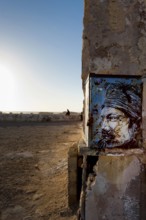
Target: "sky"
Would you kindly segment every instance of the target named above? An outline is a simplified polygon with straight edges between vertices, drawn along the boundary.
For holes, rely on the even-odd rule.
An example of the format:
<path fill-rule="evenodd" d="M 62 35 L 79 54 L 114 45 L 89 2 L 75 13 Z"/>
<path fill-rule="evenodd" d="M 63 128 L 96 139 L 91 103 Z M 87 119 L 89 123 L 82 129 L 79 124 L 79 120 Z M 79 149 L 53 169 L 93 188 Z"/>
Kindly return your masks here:
<path fill-rule="evenodd" d="M 0 111 L 12 111 L 61 112 L 69 109 L 70 111 L 81 112 L 83 105 L 83 96 L 81 76 L 82 30 L 83 32 L 83 0 L 0 0 L 0 83 Z"/>

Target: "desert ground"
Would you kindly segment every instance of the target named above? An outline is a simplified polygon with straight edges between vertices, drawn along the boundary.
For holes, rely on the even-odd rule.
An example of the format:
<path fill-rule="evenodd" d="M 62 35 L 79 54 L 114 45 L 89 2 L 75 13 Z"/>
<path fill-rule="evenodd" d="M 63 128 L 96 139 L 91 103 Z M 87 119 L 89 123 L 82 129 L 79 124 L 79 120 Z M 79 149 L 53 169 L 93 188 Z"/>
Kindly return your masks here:
<path fill-rule="evenodd" d="M 71 210 L 68 206 L 68 192 L 67 188 L 68 180 L 68 174 L 67 170 L 68 166 L 68 151 L 71 146 L 81 138 L 82 126 L 82 121 L 68 121 L 62 122 L 0 122 L 0 219 L 3 220 L 76 220 L 76 210 Z"/>

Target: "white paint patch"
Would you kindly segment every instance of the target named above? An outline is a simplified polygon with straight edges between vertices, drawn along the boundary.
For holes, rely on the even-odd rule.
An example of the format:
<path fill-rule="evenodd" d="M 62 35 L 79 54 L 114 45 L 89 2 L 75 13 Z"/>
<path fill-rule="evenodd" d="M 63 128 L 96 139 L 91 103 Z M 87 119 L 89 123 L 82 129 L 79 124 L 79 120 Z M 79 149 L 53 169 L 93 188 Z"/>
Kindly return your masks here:
<path fill-rule="evenodd" d="M 117 183 L 118 188 L 123 191 L 122 192 L 123 194 L 131 181 L 132 180 L 134 180 L 139 174 L 141 169 L 140 162 L 136 157 L 134 158 L 133 159 L 129 165 L 118 178 Z"/>
<path fill-rule="evenodd" d="M 91 72 L 94 71 L 98 72 L 101 71 L 106 70 L 110 70 L 112 65 L 111 61 L 106 58 L 95 58 L 94 60 L 90 62 L 89 69 Z"/>
<path fill-rule="evenodd" d="M 143 111 L 142 114 L 143 118 L 144 117 L 146 116 L 146 111 Z"/>
<path fill-rule="evenodd" d="M 130 20 L 126 17 L 125 20 L 127 26 L 130 26 L 131 24 Z"/>
<path fill-rule="evenodd" d="M 97 196 L 102 194 L 106 193 L 107 189 L 108 189 L 108 185 L 106 177 L 105 179 L 104 176 L 100 174 L 99 174 L 96 176 L 95 183 L 93 186 L 93 190 Z"/>

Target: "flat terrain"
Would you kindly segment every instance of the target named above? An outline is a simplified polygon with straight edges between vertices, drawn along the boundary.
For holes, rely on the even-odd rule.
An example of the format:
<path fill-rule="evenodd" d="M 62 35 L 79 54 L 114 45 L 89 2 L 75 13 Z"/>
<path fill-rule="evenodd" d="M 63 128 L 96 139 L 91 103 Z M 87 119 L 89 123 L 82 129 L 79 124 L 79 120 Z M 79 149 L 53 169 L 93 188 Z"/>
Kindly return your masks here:
<path fill-rule="evenodd" d="M 67 173 L 67 155 L 70 147 L 81 138 L 82 124 L 80 121 L 69 121 L 65 122 L 25 122 L 15 122 L 0 123 L 0 219 L 3 220 L 76 220 L 76 214 L 68 208 Z"/>

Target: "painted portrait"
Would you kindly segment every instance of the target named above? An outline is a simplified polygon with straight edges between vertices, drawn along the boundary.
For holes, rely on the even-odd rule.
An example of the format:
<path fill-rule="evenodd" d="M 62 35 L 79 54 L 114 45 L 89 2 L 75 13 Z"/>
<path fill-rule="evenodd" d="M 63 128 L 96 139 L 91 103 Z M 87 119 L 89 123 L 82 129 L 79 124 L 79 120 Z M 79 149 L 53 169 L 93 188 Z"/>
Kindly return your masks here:
<path fill-rule="evenodd" d="M 125 77 L 119 78 L 121 77 L 113 77 L 109 78 L 103 77 L 93 77 L 90 82 L 90 88 L 91 92 L 90 99 L 90 117 L 92 117 L 93 122 L 90 129 L 90 147 L 101 149 L 110 148 L 135 148 L 140 147 L 141 141 L 141 133 L 142 95 L 142 86 L 141 79 L 134 77 L 129 78 Z"/>

